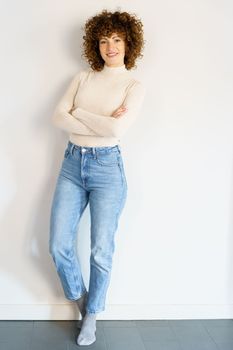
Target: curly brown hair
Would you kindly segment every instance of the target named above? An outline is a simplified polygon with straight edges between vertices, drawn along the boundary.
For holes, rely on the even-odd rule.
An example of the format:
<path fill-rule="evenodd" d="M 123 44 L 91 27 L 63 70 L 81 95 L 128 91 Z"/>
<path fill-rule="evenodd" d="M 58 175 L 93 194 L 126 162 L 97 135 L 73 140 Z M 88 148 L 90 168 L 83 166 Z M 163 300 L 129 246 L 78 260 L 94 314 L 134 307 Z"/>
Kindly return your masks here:
<path fill-rule="evenodd" d="M 99 47 L 99 41 L 102 36 L 110 37 L 112 33 L 117 33 L 125 42 L 125 53 L 124 62 L 126 69 L 131 70 L 133 67 L 137 67 L 135 63 L 136 59 L 143 57 L 142 52 L 144 48 L 143 31 L 143 25 L 140 19 L 139 20 L 135 14 L 130 14 L 127 12 L 119 12 L 121 11 L 110 12 L 105 9 L 102 12 L 88 19 L 82 28 L 85 32 L 83 45 L 84 51 L 82 54 L 88 62 L 93 70 L 98 71 L 102 70 L 105 62 L 104 61 L 100 54 Z"/>

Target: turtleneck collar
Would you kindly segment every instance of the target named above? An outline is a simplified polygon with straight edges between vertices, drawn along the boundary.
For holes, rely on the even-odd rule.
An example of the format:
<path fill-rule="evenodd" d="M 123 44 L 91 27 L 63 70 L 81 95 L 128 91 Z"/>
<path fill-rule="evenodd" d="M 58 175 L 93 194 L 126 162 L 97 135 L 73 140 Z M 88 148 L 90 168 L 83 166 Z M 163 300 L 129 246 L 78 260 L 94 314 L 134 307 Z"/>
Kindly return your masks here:
<path fill-rule="evenodd" d="M 106 63 L 105 63 L 103 68 L 101 72 L 104 74 L 111 75 L 116 74 L 123 73 L 128 71 L 125 66 L 125 64 L 121 65 L 122 66 L 113 67 L 107 66 Z"/>

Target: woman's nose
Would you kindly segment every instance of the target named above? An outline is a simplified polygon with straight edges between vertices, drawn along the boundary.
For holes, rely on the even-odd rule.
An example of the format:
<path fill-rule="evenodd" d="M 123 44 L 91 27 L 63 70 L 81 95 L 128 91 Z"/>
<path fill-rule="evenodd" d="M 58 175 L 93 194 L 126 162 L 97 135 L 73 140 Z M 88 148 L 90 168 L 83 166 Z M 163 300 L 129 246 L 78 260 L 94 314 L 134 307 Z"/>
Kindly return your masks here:
<path fill-rule="evenodd" d="M 114 48 L 114 44 L 112 43 L 108 43 L 107 47 L 108 51 L 109 49 L 113 49 Z"/>

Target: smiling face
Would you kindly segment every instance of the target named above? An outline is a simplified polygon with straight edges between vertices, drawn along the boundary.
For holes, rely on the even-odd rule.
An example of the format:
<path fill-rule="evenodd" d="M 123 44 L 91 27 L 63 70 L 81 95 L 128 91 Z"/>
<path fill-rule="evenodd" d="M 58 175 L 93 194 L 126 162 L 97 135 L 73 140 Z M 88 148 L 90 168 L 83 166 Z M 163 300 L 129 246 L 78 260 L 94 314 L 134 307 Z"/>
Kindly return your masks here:
<path fill-rule="evenodd" d="M 101 56 L 105 62 L 106 65 L 110 67 L 115 67 L 122 66 L 124 63 L 125 49 L 125 42 L 123 38 L 116 33 L 112 33 L 111 37 L 106 37 L 104 36 L 99 39 L 99 48 Z"/>

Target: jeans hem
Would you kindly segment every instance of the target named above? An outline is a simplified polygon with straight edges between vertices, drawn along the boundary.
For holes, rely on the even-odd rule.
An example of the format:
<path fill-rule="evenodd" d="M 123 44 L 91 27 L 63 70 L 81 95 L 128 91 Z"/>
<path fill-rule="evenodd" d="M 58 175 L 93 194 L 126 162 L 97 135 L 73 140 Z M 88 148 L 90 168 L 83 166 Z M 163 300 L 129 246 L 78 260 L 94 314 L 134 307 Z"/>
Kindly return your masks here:
<path fill-rule="evenodd" d="M 71 301 L 76 301 L 87 293 L 87 291 L 85 291 L 81 293 L 79 297 L 74 298 L 70 298 L 68 297 L 66 298 Z"/>
<path fill-rule="evenodd" d="M 86 312 L 90 314 L 93 314 L 101 312 L 105 310 L 105 308 L 104 308 L 97 310 L 88 310 L 86 307 Z"/>

